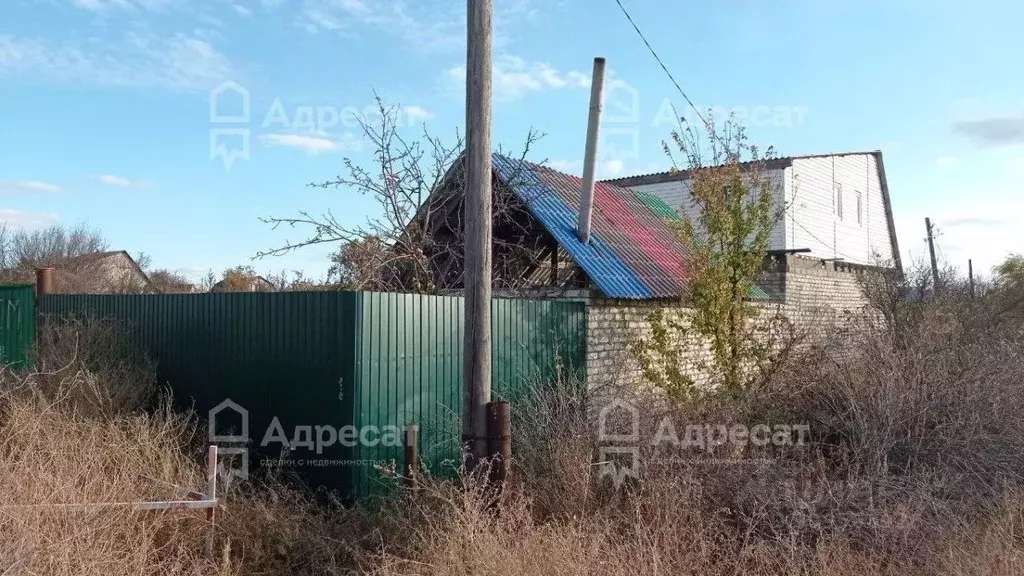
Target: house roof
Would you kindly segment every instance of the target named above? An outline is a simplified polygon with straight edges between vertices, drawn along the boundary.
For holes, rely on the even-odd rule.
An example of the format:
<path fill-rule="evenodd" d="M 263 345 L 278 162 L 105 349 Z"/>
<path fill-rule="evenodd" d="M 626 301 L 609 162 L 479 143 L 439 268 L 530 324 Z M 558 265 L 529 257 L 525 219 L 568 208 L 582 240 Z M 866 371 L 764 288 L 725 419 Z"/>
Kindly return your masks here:
<path fill-rule="evenodd" d="M 636 186 L 686 180 L 690 178 L 691 170 L 670 170 L 667 171 L 629 176 L 604 180 L 619 186 Z M 763 160 L 764 168 L 770 170 L 782 169 L 792 165 L 793 160 L 823 158 L 837 156 L 872 155 L 881 156 L 881 151 L 853 151 L 840 153 L 797 155 Z M 739 164 L 743 166 L 752 165 L 755 161 L 750 161 Z"/>
<path fill-rule="evenodd" d="M 677 297 L 683 293 L 682 285 L 689 271 L 690 251 L 680 239 L 673 223 L 680 219 L 675 211 L 657 197 L 605 182 L 595 183 L 590 243 L 580 242 L 577 232 L 582 179 L 545 167 L 495 154 L 492 158 L 493 167 L 501 182 L 509 188 L 607 298 L 648 299 Z"/>
<path fill-rule="evenodd" d="M 114 250 L 88 253 L 67 259 L 62 265 L 62 267 L 73 268 L 92 266 L 107 258 L 122 255 L 147 286 L 151 284 L 147 274 L 141 268 L 133 257 L 125 250 Z"/>
<path fill-rule="evenodd" d="M 127 251 L 121 250 L 102 251 L 83 254 L 65 259 L 54 266 L 54 283 L 59 291 L 77 290 L 87 283 L 82 276 L 90 269 L 108 258 L 122 256 L 141 281 L 142 286 L 147 289 L 152 287 L 149 277 Z"/>
<path fill-rule="evenodd" d="M 783 169 L 792 165 L 793 160 L 824 158 L 843 156 L 851 156 L 870 155 L 875 157 L 882 194 L 883 205 L 887 220 L 887 224 L 895 267 L 902 272 L 902 261 L 896 234 L 890 196 L 881 150 L 872 151 L 856 151 L 833 153 L 798 155 L 765 160 L 765 169 L 774 170 Z M 670 171 L 637 175 L 605 180 L 604 182 L 622 187 L 638 186 L 686 180 L 690 178 L 691 170 L 670 170 Z M 754 162 L 745 162 L 740 165 L 749 165 Z"/>

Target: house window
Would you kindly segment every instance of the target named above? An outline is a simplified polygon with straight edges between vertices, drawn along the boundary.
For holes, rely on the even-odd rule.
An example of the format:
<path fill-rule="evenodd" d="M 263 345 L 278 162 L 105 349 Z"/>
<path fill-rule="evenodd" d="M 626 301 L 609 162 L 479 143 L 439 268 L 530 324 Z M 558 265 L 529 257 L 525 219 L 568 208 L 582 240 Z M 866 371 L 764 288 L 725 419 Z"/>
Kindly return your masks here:
<path fill-rule="evenodd" d="M 843 219 L 843 193 L 841 184 L 835 184 L 835 212 L 837 217 L 841 220 Z"/>
<path fill-rule="evenodd" d="M 859 190 L 855 192 L 856 201 L 857 223 L 861 226 L 863 217 L 862 206 L 862 194 Z"/>

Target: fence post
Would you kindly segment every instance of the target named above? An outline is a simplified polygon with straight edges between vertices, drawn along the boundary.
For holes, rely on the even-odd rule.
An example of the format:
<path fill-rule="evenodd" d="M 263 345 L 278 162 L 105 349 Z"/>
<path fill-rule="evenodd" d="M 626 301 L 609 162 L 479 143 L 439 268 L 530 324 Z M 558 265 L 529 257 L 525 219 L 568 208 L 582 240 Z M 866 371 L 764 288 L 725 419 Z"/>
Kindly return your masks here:
<path fill-rule="evenodd" d="M 53 268 L 40 268 L 36 270 L 36 295 L 37 297 L 52 293 L 53 289 L 52 284 Z"/>
<path fill-rule="evenodd" d="M 508 476 L 512 454 L 510 404 L 505 401 L 487 403 L 487 449 L 490 462 L 490 483 L 499 490 Z"/>
<path fill-rule="evenodd" d="M 207 488 L 206 498 L 209 500 L 217 500 L 216 485 L 216 481 L 218 458 L 216 445 L 210 445 L 208 453 Z M 206 553 L 211 559 L 213 555 L 214 533 L 216 517 L 216 505 L 207 509 L 207 518 L 209 525 L 209 530 L 206 541 Z"/>
<path fill-rule="evenodd" d="M 419 425 L 406 425 L 404 431 L 404 482 L 407 489 L 414 490 L 418 488 L 420 467 L 419 448 L 418 443 L 419 429 Z"/>

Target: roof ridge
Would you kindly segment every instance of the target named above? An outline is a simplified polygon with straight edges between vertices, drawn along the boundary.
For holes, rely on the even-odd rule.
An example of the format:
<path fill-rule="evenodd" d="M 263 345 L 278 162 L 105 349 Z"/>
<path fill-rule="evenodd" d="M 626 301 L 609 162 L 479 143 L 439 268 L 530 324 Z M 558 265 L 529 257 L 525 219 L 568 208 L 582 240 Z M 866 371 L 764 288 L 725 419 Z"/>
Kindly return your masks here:
<path fill-rule="evenodd" d="M 656 172 L 644 173 L 600 180 L 604 182 L 612 183 L 636 180 L 650 180 L 658 182 L 680 179 L 684 179 L 691 169 L 674 169 Z M 835 156 L 882 155 L 881 149 L 871 150 L 795 155 L 768 158 L 762 160 L 770 164 L 775 163 L 783 164 L 790 163 L 794 160 L 799 160 L 831 157 Z M 740 165 L 747 165 L 757 161 L 740 162 Z M 626 187 L 639 183 L 632 183 L 619 186 Z M 717 164 L 710 167 L 719 167 L 727 164 Z"/>

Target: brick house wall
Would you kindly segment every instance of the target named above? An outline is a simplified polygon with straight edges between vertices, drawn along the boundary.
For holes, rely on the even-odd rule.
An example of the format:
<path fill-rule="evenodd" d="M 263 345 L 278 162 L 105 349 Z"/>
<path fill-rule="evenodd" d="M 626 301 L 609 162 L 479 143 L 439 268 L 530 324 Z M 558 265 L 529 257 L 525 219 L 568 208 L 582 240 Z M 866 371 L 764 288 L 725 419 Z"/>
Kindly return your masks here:
<path fill-rule="evenodd" d="M 826 343 L 830 338 L 841 337 L 841 329 L 853 317 L 862 314 L 868 303 L 863 294 L 859 279 L 863 274 L 872 273 L 869 267 L 795 256 L 780 257 L 764 274 L 764 282 L 778 298 L 773 302 L 760 304 L 762 321 L 778 313 L 791 321 L 796 333 L 803 335 L 809 343 Z M 587 299 L 588 309 L 587 372 L 589 385 L 593 387 L 609 384 L 641 384 L 645 381 L 640 364 L 632 350 L 638 337 L 650 337 L 651 331 L 648 315 L 658 309 L 685 317 L 689 310 L 681 307 L 677 301 L 657 301 L 615 300 L 597 297 Z M 702 355 L 710 357 L 706 347 L 680 343 L 685 346 L 684 367 L 699 383 L 707 377 L 697 372 L 696 366 Z"/>

